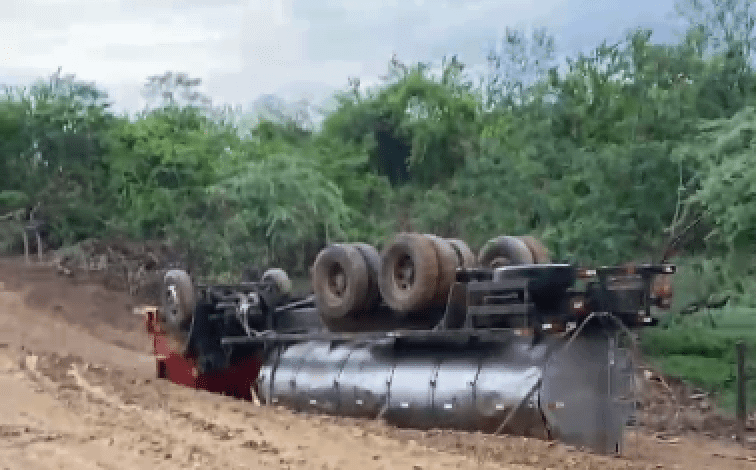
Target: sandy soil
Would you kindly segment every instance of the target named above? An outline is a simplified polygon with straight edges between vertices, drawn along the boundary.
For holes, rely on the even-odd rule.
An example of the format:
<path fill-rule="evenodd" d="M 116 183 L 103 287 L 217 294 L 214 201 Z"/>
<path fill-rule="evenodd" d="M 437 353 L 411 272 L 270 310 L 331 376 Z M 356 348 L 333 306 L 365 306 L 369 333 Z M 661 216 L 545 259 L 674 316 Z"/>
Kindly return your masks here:
<path fill-rule="evenodd" d="M 142 327 L 142 318 L 132 313 L 135 302 L 125 294 L 108 290 L 99 284 L 59 276 L 47 268 L 28 268 L 14 260 L 0 260 L 0 469 L 163 469 L 192 468 L 401 469 L 472 468 L 539 469 L 756 468 L 756 454 L 729 443 L 695 435 L 663 440 L 646 431 L 630 432 L 624 457 L 604 457 L 581 452 L 556 443 L 523 438 L 440 431 L 425 432 L 395 429 L 380 422 L 298 414 L 274 407 L 258 407 L 253 404 L 184 388 L 154 378 L 154 367 Z"/>

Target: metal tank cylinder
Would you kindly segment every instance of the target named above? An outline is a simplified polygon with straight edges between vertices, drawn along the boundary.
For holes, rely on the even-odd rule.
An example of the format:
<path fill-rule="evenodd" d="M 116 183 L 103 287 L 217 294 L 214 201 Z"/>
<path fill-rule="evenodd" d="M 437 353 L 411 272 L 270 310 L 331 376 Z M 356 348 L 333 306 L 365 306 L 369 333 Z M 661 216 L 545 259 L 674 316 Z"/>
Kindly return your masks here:
<path fill-rule="evenodd" d="M 627 404 L 620 403 L 619 396 L 630 394 L 628 377 L 632 372 L 627 355 L 618 349 L 611 338 L 601 334 L 592 334 L 574 338 L 570 343 L 564 338 L 548 338 L 534 345 L 532 338 L 511 335 L 494 342 L 431 344 L 395 343 L 391 340 L 358 343 L 350 342 L 308 341 L 286 347 L 264 364 L 258 380 L 258 388 L 262 402 L 282 405 L 302 411 L 315 411 L 347 416 L 374 418 L 381 417 L 391 424 L 415 428 L 442 428 L 496 432 L 539 437 L 557 437 L 568 443 L 587 447 L 602 453 L 620 450 L 624 424 L 629 416 Z"/>

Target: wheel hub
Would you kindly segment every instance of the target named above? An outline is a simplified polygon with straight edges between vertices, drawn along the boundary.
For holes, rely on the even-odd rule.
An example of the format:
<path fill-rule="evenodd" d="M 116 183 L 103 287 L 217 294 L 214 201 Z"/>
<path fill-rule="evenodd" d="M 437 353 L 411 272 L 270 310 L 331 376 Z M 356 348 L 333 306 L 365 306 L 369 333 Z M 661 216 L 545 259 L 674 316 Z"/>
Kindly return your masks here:
<path fill-rule="evenodd" d="M 178 313 L 179 303 L 176 288 L 174 285 L 168 285 L 166 289 L 165 296 L 166 306 L 165 310 L 167 315 L 174 319 L 177 317 Z"/>
<path fill-rule="evenodd" d="M 345 294 L 347 287 L 347 277 L 342 266 L 339 264 L 333 264 L 329 270 L 328 277 L 328 285 L 330 293 L 335 297 L 342 298 Z"/>
<path fill-rule="evenodd" d="M 398 288 L 404 291 L 408 290 L 413 286 L 415 275 L 415 266 L 410 256 L 403 256 L 396 265 L 394 275 L 394 280 Z"/>

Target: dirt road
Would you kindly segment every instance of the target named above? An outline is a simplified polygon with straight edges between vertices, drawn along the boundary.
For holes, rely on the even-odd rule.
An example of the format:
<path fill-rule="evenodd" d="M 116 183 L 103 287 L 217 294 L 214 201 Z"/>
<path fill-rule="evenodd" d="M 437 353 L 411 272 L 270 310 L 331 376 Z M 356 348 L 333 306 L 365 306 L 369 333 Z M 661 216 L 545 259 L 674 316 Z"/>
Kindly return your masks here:
<path fill-rule="evenodd" d="M 727 443 L 694 436 L 666 442 L 644 432 L 628 435 L 626 455 L 618 458 L 590 455 L 558 444 L 529 439 L 450 432 L 425 432 L 393 429 L 379 422 L 304 415 L 190 390 L 154 378 L 154 364 L 147 353 L 147 339 L 142 331 L 142 318 L 132 313 L 134 301 L 125 294 L 107 290 L 100 285 L 62 277 L 45 268 L 25 268 L 15 260 L 0 260 L 0 469 L 162 469 L 195 468 L 395 469 L 492 468 L 520 469 L 733 468 L 756 468 L 756 461 L 748 452 Z"/>

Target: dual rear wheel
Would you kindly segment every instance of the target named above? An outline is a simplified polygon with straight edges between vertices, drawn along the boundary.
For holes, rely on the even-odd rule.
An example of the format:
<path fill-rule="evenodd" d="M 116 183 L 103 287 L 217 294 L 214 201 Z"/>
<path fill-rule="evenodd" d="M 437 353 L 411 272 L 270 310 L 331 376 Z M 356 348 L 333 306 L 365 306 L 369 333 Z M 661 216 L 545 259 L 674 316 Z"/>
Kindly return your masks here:
<path fill-rule="evenodd" d="M 443 306 L 452 284 L 458 267 L 472 267 L 476 265 L 475 255 L 465 243 L 459 240 L 448 240 L 432 235 L 424 235 L 413 233 L 402 233 L 389 245 L 382 255 L 373 247 L 364 243 L 330 245 L 320 252 L 313 265 L 312 278 L 316 303 L 322 319 L 328 328 L 334 331 L 361 331 L 372 327 L 385 328 L 396 324 L 409 314 Z M 383 302 L 388 308 L 380 308 Z"/>
<path fill-rule="evenodd" d="M 349 331 L 358 327 L 358 317 L 373 314 L 380 303 L 380 294 L 378 284 L 378 274 L 380 267 L 380 256 L 374 247 L 361 243 L 353 244 L 336 244 L 328 246 L 319 253 L 315 261 L 312 272 L 312 280 L 316 302 L 321 318 L 330 330 Z"/>
<path fill-rule="evenodd" d="M 403 317 L 411 313 L 444 305 L 450 288 L 455 279 L 456 268 L 464 266 L 465 259 L 458 253 L 466 251 L 471 252 L 464 242 L 456 241 L 457 251 L 449 241 L 433 235 L 424 235 L 412 233 L 403 233 L 398 235 L 383 253 L 379 285 L 381 294 L 385 302 L 397 316 Z"/>
<path fill-rule="evenodd" d="M 550 262 L 549 252 L 541 242 L 531 236 L 514 237 L 508 236 L 496 237 L 485 244 L 477 257 L 465 242 L 457 239 L 445 239 L 431 234 L 399 233 L 380 255 L 372 246 L 364 244 L 336 244 L 323 249 L 316 259 L 313 268 L 313 285 L 317 305 L 322 319 L 329 329 L 344 331 L 360 331 L 377 324 L 400 324 L 409 316 L 429 318 L 445 307 L 458 268 L 494 267 Z M 383 303 L 388 308 L 380 308 Z"/>

